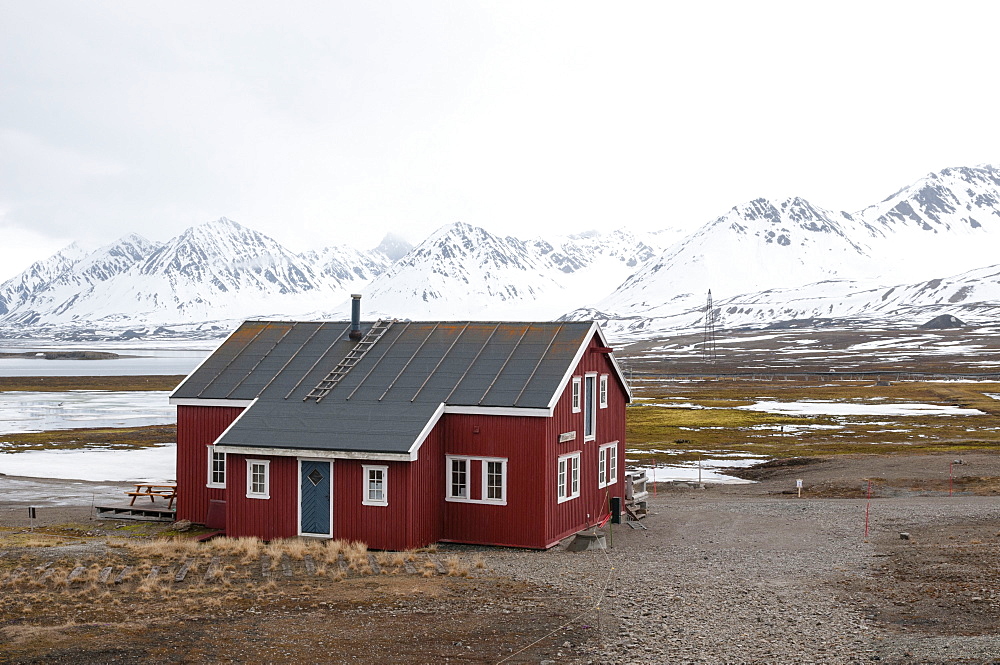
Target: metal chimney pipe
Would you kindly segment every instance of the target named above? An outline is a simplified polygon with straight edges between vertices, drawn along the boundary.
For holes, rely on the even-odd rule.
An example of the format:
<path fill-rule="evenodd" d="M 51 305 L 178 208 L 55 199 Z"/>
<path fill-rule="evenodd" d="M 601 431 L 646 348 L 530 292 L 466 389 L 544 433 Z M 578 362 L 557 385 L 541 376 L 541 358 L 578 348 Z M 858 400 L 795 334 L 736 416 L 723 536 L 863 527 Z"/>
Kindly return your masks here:
<path fill-rule="evenodd" d="M 349 335 L 349 338 L 356 341 L 361 339 L 362 335 L 360 327 L 360 313 L 361 309 L 360 304 L 362 294 L 352 294 L 352 312 L 351 327 Z"/>

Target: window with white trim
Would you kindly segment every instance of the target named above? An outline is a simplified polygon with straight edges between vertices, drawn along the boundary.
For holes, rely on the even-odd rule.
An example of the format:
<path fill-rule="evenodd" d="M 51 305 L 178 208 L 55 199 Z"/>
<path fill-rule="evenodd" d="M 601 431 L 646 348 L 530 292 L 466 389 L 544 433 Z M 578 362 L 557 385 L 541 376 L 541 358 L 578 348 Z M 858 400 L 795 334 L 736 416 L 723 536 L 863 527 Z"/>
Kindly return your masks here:
<path fill-rule="evenodd" d="M 596 436 L 596 394 L 597 374 L 586 374 L 584 384 L 584 441 L 594 440 Z"/>
<path fill-rule="evenodd" d="M 246 494 L 247 498 L 269 499 L 269 460 L 261 460 L 247 459 L 247 490 Z"/>
<path fill-rule="evenodd" d="M 608 407 L 608 375 L 605 374 L 600 375 L 599 388 L 599 407 L 603 409 Z"/>
<path fill-rule="evenodd" d="M 484 485 L 482 496 L 484 501 L 489 502 L 506 502 L 506 460 L 483 460 L 484 467 L 483 474 Z"/>
<path fill-rule="evenodd" d="M 462 456 L 446 456 L 446 466 L 448 473 L 446 492 L 446 500 L 455 502 L 486 503 L 506 505 L 507 475 L 507 458 L 497 458 Z M 469 488 L 476 482 L 481 490 L 479 499 L 472 498 Z M 473 472 L 478 467 L 479 475 L 473 479 Z M 474 461 L 480 464 L 473 466 Z"/>
<path fill-rule="evenodd" d="M 617 451 L 618 443 L 614 442 L 600 447 L 599 451 L 598 466 L 598 487 L 604 487 L 616 483 L 618 475 L 617 460 Z"/>
<path fill-rule="evenodd" d="M 572 413 L 578 413 L 581 411 L 581 377 L 572 377 Z"/>
<path fill-rule="evenodd" d="M 363 505 L 376 506 L 388 506 L 387 493 L 387 478 L 388 466 L 382 465 L 362 465 L 363 470 L 364 484 Z"/>
<path fill-rule="evenodd" d="M 464 499 L 469 499 L 468 486 L 469 458 L 457 458 L 449 457 L 448 469 L 449 467 L 448 489 L 446 495 L 446 499 Z"/>
<path fill-rule="evenodd" d="M 580 466 L 580 452 L 576 452 L 571 454 L 559 457 L 558 462 L 557 491 L 557 498 L 560 503 L 580 496 L 580 484 L 579 480 Z"/>
<path fill-rule="evenodd" d="M 214 445 L 207 446 L 208 458 L 208 478 L 207 487 L 216 488 L 225 488 L 226 476 L 226 453 L 216 449 Z"/>

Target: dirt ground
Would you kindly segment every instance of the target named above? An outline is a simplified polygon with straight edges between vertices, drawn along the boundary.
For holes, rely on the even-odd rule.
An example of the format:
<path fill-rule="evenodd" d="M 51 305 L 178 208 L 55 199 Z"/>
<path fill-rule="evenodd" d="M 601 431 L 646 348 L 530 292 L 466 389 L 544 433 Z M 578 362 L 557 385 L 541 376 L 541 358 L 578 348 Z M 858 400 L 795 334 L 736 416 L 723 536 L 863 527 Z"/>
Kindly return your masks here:
<path fill-rule="evenodd" d="M 559 547 L 545 553 L 453 546 L 415 553 L 408 564 L 371 561 L 376 571 L 350 570 L 342 557 L 327 564 L 288 557 L 270 569 L 263 560 L 195 550 L 153 556 L 122 545 L 173 533 L 169 525 L 92 519 L 89 502 L 39 509 L 35 529 L 29 530 L 24 501 L 0 504 L 0 663 L 292 663 L 315 662 L 362 663 L 522 663 L 673 662 L 640 654 L 636 645 L 624 642 L 617 655 L 607 656 L 626 614 L 640 618 L 651 609 L 610 603 L 611 611 L 595 612 L 587 588 L 563 586 L 554 571 L 584 571 L 603 555 L 599 552 L 570 553 Z M 687 520 L 731 519 L 718 506 L 797 501 L 796 479 L 803 480 L 803 500 L 865 505 L 870 480 L 874 510 L 871 563 L 866 571 L 822 570 L 804 593 L 825 593 L 835 602 L 865 613 L 885 644 L 902 637 L 984 639 L 992 646 L 1000 635 L 1000 513 L 1000 454 L 974 453 L 957 460 L 940 455 L 841 456 L 799 463 L 788 461 L 742 472 L 757 483 L 699 488 L 684 484 L 659 485 L 643 530 L 616 528 L 613 542 L 615 557 L 629 557 L 653 546 L 666 547 L 689 528 L 670 508 L 685 503 Z M 794 539 L 779 522 L 769 527 L 776 532 L 726 541 L 726 525 L 699 524 L 721 542 L 703 546 L 765 551 L 768 537 Z M 903 650 L 894 657 L 866 658 L 851 653 L 822 662 L 1000 662 L 999 653 L 940 659 Z M 823 542 L 841 537 L 819 523 L 804 538 Z M 18 479 L 0 476 L 0 488 L 16 485 Z M 62 481 L 47 481 L 56 495 Z M 185 563 L 190 564 L 183 580 L 176 580 Z M 963 517 L 962 505 L 976 508 Z"/>

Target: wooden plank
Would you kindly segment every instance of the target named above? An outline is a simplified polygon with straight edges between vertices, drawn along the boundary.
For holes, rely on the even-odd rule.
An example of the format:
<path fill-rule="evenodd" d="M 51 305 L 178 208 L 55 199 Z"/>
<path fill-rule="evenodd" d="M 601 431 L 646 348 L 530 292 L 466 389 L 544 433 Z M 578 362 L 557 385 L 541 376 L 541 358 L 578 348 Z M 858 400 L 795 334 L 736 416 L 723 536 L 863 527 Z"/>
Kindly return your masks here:
<path fill-rule="evenodd" d="M 66 580 L 71 583 L 77 579 L 81 575 L 85 569 L 85 567 L 81 565 L 74 568 Z"/>
<path fill-rule="evenodd" d="M 261 572 L 262 576 L 266 579 L 270 578 L 271 572 L 271 557 L 268 555 L 262 555 L 260 560 L 261 566 Z"/>
<path fill-rule="evenodd" d="M 100 575 L 99 573 L 98 581 L 103 584 L 106 584 L 108 580 L 113 569 L 112 566 L 107 566 L 101 570 Z"/>
<path fill-rule="evenodd" d="M 204 581 L 209 581 L 215 578 L 220 567 L 220 557 L 216 555 L 212 557 L 212 558 L 206 570 L 204 577 Z"/>
<path fill-rule="evenodd" d="M 377 575 L 381 574 L 381 569 L 374 555 L 369 552 L 368 557 L 369 564 L 372 570 L 373 574 Z"/>
<path fill-rule="evenodd" d="M 437 572 L 442 575 L 447 575 L 447 569 L 439 559 L 435 557 L 428 557 L 429 559 L 434 565 Z"/>
<path fill-rule="evenodd" d="M 126 577 L 132 572 L 133 568 L 132 566 L 126 566 L 116 577 L 114 581 L 115 584 L 119 584 L 123 582 Z"/>
<path fill-rule="evenodd" d="M 192 559 L 185 559 L 179 569 L 175 575 L 174 580 L 176 582 L 183 582 L 193 563 Z"/>
<path fill-rule="evenodd" d="M 293 571 L 291 562 L 287 555 L 283 554 L 280 561 L 283 575 L 287 577 L 293 577 Z"/>
<path fill-rule="evenodd" d="M 305 567 L 308 575 L 312 576 L 316 574 L 316 566 L 314 561 L 311 555 L 305 555 L 304 560 Z"/>
<path fill-rule="evenodd" d="M 150 571 L 146 579 L 150 581 L 154 580 L 159 574 L 160 570 L 160 566 L 153 566 Z"/>
<path fill-rule="evenodd" d="M 37 580 L 41 583 L 45 583 L 52 576 L 55 571 L 55 568 L 48 567 Z"/>
<path fill-rule="evenodd" d="M 416 575 L 417 571 L 412 562 L 407 559 L 404 563 L 404 567 L 407 574 Z"/>

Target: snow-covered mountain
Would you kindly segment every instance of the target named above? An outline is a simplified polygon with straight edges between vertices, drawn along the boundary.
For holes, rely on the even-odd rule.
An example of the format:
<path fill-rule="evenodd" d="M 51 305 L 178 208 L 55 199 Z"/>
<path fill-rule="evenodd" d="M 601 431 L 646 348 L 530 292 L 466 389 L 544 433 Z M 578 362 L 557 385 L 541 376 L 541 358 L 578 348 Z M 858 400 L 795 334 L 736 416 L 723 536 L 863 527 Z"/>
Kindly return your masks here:
<path fill-rule="evenodd" d="M 369 285 L 366 294 L 365 311 L 410 318 L 469 318 L 470 306 L 480 309 L 485 304 L 496 315 L 519 306 L 532 311 L 536 302 L 548 300 L 561 289 L 547 264 L 522 241 L 511 237 L 501 238 L 469 224 L 456 223 L 441 228 L 417 246 Z M 532 319 L 533 311 L 523 315 Z"/>
<path fill-rule="evenodd" d="M 43 313 L 48 313 L 54 317 L 73 316 L 82 311 L 86 311 L 87 301 L 95 297 L 100 299 L 106 285 L 125 274 L 161 246 L 136 234 L 130 234 L 85 256 L 75 245 L 71 246 L 78 258 L 69 263 L 61 263 L 45 275 L 45 279 L 38 281 L 32 290 L 6 318 L 13 323 L 31 324 L 39 321 Z M 29 269 L 28 274 L 38 277 Z M 59 257 L 65 250 L 52 258 Z"/>
<path fill-rule="evenodd" d="M 596 293 L 608 290 L 662 250 L 653 238 L 645 239 L 623 229 L 604 234 L 596 232 L 526 241 L 509 236 L 501 237 L 475 226 L 459 222 L 440 228 L 372 282 L 365 293 L 365 310 L 373 314 L 419 319 L 433 318 L 552 319 L 565 310 L 567 303 L 586 303 Z M 342 308 L 331 315 L 347 314 Z"/>
<path fill-rule="evenodd" d="M 865 221 L 866 228 L 873 236 L 871 244 L 877 255 L 885 260 L 884 274 L 906 277 L 914 281 L 927 278 L 927 266 L 932 266 L 936 275 L 960 273 L 972 268 L 988 265 L 997 262 L 997 249 L 1000 245 L 1000 169 L 988 165 L 977 167 L 949 168 L 928 175 L 877 204 L 858 212 L 855 216 Z"/>
<path fill-rule="evenodd" d="M 117 326 L 170 325 L 213 321 L 222 327 L 246 317 L 346 317 L 350 293 L 363 293 L 365 315 L 417 319 L 518 319 L 595 318 L 606 322 L 612 335 L 643 336 L 702 324 L 707 290 L 712 289 L 720 326 L 767 325 L 790 319 L 867 317 L 889 322 L 922 322 L 933 314 L 952 313 L 972 322 L 998 314 L 998 267 L 994 249 L 1000 246 L 1000 168 L 982 166 L 945 169 L 928 175 L 880 202 L 856 212 L 828 210 L 797 197 L 779 201 L 759 199 L 735 206 L 686 237 L 673 230 L 639 234 L 623 229 L 527 239 L 497 235 L 467 223 L 446 224 L 415 247 L 391 234 L 373 250 L 336 247 L 295 254 L 268 237 L 225 218 L 194 227 L 163 245 L 132 235 L 89 254 L 74 245 L 0 285 L 0 325 L 96 325 Z"/>
<path fill-rule="evenodd" d="M 721 325 L 765 324 L 792 318 L 875 315 L 899 320 L 905 311 L 916 320 L 923 317 L 922 311 L 950 307 L 971 309 L 959 299 L 943 303 L 918 286 L 943 275 L 956 275 L 997 262 L 996 248 L 1000 247 L 1000 170 L 990 166 L 948 169 L 931 174 L 875 205 L 854 213 L 827 211 L 798 198 L 773 203 L 760 199 L 736 207 L 692 234 L 640 269 L 610 295 L 567 316 L 571 319 L 596 318 L 608 321 L 611 328 L 648 335 L 655 329 L 668 330 L 700 324 L 709 288 L 722 316 Z M 891 286 L 909 284 L 896 289 L 902 300 L 881 297 Z M 965 315 L 976 321 L 975 311 Z"/>
<path fill-rule="evenodd" d="M 681 241 L 628 277 L 614 292 L 594 305 L 595 309 L 622 315 L 653 317 L 704 303 L 708 288 L 721 293 L 741 293 L 795 282 L 806 283 L 833 278 L 871 276 L 873 265 L 871 250 L 858 228 L 864 228 L 846 213 L 835 213 L 818 208 L 801 199 L 796 198 L 774 203 L 762 198 L 737 206 Z"/>
<path fill-rule="evenodd" d="M 280 316 L 318 310 L 347 298 L 350 291 L 366 284 L 390 263 L 385 256 L 337 248 L 323 250 L 310 257 L 297 256 L 269 237 L 225 218 L 190 228 L 166 244 L 154 244 L 134 234 L 83 257 L 74 246 L 1 286 L 3 293 L 21 294 L 1 319 L 8 324 L 45 324 L 96 323 L 134 325 L 239 319 L 251 316 Z"/>
<path fill-rule="evenodd" d="M 889 287 L 867 288 L 862 283 L 851 281 L 813 284 L 793 289 L 741 295 L 718 304 L 718 313 L 731 325 L 765 324 L 780 320 L 834 318 L 858 318 L 877 319 L 892 322 L 923 322 L 939 314 L 960 313 L 962 319 L 981 320 L 996 319 L 1000 311 L 1000 265 L 994 265 L 947 277 Z"/>
<path fill-rule="evenodd" d="M 377 254 L 383 255 L 393 262 L 402 258 L 413 249 L 413 245 L 399 235 L 390 232 L 386 234 L 381 242 L 373 251 Z"/>
<path fill-rule="evenodd" d="M 0 285 L 0 317 L 15 310 L 31 299 L 37 291 L 67 271 L 71 270 L 87 254 L 77 244 L 73 243 L 49 258 L 32 264 L 29 268 L 20 274 Z"/>

